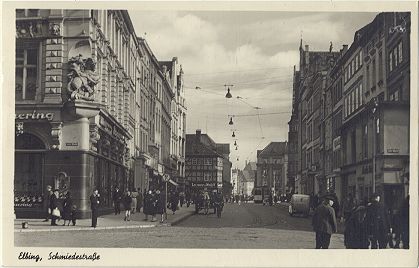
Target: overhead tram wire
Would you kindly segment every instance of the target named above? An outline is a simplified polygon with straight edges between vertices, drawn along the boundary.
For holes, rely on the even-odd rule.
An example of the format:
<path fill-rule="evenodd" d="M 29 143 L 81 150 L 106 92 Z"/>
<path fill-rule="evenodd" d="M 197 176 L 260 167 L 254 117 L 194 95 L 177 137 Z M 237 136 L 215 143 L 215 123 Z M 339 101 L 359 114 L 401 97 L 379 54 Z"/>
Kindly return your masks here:
<path fill-rule="evenodd" d="M 187 76 L 191 76 L 206 75 L 220 74 L 227 73 L 238 73 L 243 72 L 241 73 L 256 71 L 270 70 L 279 69 L 285 69 L 292 68 L 292 66 L 287 66 L 285 67 L 275 67 L 267 68 L 251 69 L 247 69 L 231 71 L 222 71 L 216 72 L 198 73 L 191 73 L 187 74 Z"/>

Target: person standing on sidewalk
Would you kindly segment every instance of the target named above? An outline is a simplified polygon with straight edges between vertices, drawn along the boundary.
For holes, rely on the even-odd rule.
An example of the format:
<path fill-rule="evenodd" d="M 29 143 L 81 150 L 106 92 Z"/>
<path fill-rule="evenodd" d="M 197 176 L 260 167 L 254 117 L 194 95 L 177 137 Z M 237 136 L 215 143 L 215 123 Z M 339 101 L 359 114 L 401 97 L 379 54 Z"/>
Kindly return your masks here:
<path fill-rule="evenodd" d="M 406 199 L 404 201 L 400 210 L 400 220 L 401 234 L 401 238 L 403 245 L 403 249 L 409 249 L 409 218 L 410 212 L 409 214 L 410 200 L 410 195 L 407 195 Z"/>
<path fill-rule="evenodd" d="M 122 196 L 121 192 L 118 187 L 115 187 L 115 189 L 113 193 L 113 197 L 114 207 L 115 215 L 120 214 L 120 204 Z"/>
<path fill-rule="evenodd" d="M 100 202 L 100 197 L 99 193 L 97 189 L 95 189 L 93 193 L 90 197 L 91 208 L 92 212 L 92 223 L 91 227 L 96 228 L 97 226 L 98 211 Z"/>
<path fill-rule="evenodd" d="M 316 233 L 316 249 L 328 249 L 330 242 L 331 234 L 337 231 L 337 225 L 335 212 L 332 207 L 333 203 L 333 197 L 327 194 L 324 198 L 323 203 L 317 207 L 314 213 L 312 220 L 312 224 L 313 228 Z"/>
<path fill-rule="evenodd" d="M 54 215 L 54 210 L 56 210 L 57 212 L 59 204 L 58 203 L 58 198 L 59 194 L 58 190 L 54 190 L 54 191 L 51 195 L 49 201 L 51 213 L 51 226 L 57 226 L 56 220 L 60 218 L 56 215 Z"/>
<path fill-rule="evenodd" d="M 137 209 L 137 202 L 138 192 L 136 192 L 135 187 L 134 189 L 131 193 L 132 202 L 131 203 L 131 214 L 135 214 L 135 213 Z"/>
<path fill-rule="evenodd" d="M 388 240 L 388 236 L 390 232 L 388 216 L 387 210 L 381 202 L 380 204 L 380 194 L 374 193 L 370 204 L 367 209 L 366 224 L 367 222 L 369 238 L 371 243 L 371 249 L 377 249 L 377 248 L 381 249 L 387 247 Z"/>
<path fill-rule="evenodd" d="M 131 193 L 128 191 L 127 191 L 122 200 L 123 206 L 124 206 L 125 214 L 124 221 L 130 221 L 131 208 L 132 200 Z"/>
<path fill-rule="evenodd" d="M 165 202 L 165 198 L 163 194 L 158 190 L 157 189 L 155 198 L 156 206 L 156 214 L 160 215 L 160 222 L 163 223 L 164 221 L 164 216 L 166 209 Z M 154 216 L 153 217 L 154 219 Z"/>
<path fill-rule="evenodd" d="M 49 185 L 47 185 L 46 190 L 44 194 L 44 197 L 43 201 L 44 205 L 44 209 L 46 214 L 44 221 L 44 222 L 48 222 L 51 217 L 51 213 L 52 213 L 50 206 L 50 200 L 52 193 L 53 195 L 52 187 Z"/>
<path fill-rule="evenodd" d="M 179 200 L 179 199 L 178 195 L 176 191 L 175 191 L 171 193 L 170 198 L 170 206 L 173 214 L 175 214 L 176 211 L 178 206 Z"/>
<path fill-rule="evenodd" d="M 63 217 L 64 221 L 63 226 L 65 226 L 67 221 L 68 221 L 68 225 L 70 224 L 70 220 L 73 224 L 73 227 L 76 223 L 75 212 L 75 207 L 73 204 L 73 203 L 70 192 L 67 192 L 66 195 L 63 206 Z"/>
<path fill-rule="evenodd" d="M 149 191 L 145 193 L 144 198 L 144 207 L 143 212 L 145 215 L 145 219 L 143 220 L 147 221 L 148 219 L 148 215 L 150 215 L 152 214 L 151 210 L 152 202 L 152 192 L 150 189 Z"/>
<path fill-rule="evenodd" d="M 142 206 L 143 208 L 143 195 L 141 191 L 141 188 L 138 188 L 137 191 L 138 192 L 137 199 L 137 205 L 136 209 L 138 213 L 139 212 L 140 214 L 141 210 Z"/>

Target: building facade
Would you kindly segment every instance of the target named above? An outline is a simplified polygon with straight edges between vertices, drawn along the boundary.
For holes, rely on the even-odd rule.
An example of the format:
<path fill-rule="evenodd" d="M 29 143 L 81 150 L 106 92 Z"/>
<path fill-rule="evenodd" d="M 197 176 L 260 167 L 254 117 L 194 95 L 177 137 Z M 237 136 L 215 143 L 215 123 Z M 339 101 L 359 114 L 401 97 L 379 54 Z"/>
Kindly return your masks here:
<path fill-rule="evenodd" d="M 262 150 L 257 150 L 257 164 L 256 187 L 266 187 L 270 190 L 272 194 L 278 196 L 282 194 L 288 193 L 290 189 L 287 185 L 287 171 L 288 165 L 287 146 L 287 142 L 271 142 Z"/>
<path fill-rule="evenodd" d="M 160 100 L 159 95 L 164 81 L 160 66 L 144 39 L 137 38 L 127 10 L 69 10 L 17 9 L 16 14 L 16 77 L 15 98 L 16 102 L 15 157 L 15 210 L 18 217 L 44 217 L 46 196 L 45 189 L 48 184 L 59 190 L 62 198 L 69 190 L 81 217 L 90 217 L 89 195 L 97 188 L 101 196 L 101 214 L 110 211 L 112 206 L 112 192 L 115 187 L 125 190 L 140 187 L 143 191 L 151 187 L 162 174 L 158 164 L 169 155 L 167 125 L 171 125 L 171 119 L 168 115 L 173 95 L 166 94 L 166 101 Z M 162 122 L 156 118 L 156 110 L 165 111 L 166 137 L 158 124 Z"/>
<path fill-rule="evenodd" d="M 408 193 L 409 177 L 409 153 L 410 59 L 410 13 L 379 13 L 372 22 L 355 32 L 353 41 L 349 48 L 345 45 L 339 52 L 332 52 L 332 48 L 327 52 L 315 52 L 307 55 L 308 47 L 304 50 L 300 47 L 300 70 L 294 72 L 294 88 L 293 111 L 289 126 L 290 130 L 297 117 L 299 122 L 297 129 L 298 141 L 293 142 L 298 145 L 297 154 L 300 161 L 297 176 L 290 172 L 296 179 L 296 185 L 302 193 L 335 192 L 339 200 L 351 195 L 359 201 L 368 200 L 373 192 L 379 193 L 388 207 L 397 207 Z M 320 137 L 318 141 L 316 117 L 320 118 Z M 317 103 L 316 91 L 321 92 L 320 107 Z M 315 162 L 318 158 L 320 166 Z"/>
<path fill-rule="evenodd" d="M 222 154 L 218 153 L 216 143 L 206 134 L 201 133 L 201 130 L 196 130 L 196 134 L 186 134 L 186 183 L 187 187 L 186 191 L 190 191 L 192 193 L 197 193 L 198 191 L 207 190 L 207 191 L 216 190 L 222 191 L 223 185 L 223 166 L 224 158 Z"/>

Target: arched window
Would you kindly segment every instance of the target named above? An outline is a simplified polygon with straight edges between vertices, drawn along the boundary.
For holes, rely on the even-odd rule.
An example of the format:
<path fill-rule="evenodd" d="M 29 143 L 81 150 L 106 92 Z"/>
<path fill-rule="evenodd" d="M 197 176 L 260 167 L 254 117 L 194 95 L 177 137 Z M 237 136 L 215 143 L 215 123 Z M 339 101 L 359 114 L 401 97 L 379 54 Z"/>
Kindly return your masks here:
<path fill-rule="evenodd" d="M 15 149 L 46 149 L 46 147 L 44 143 L 41 139 L 34 135 L 29 133 L 24 133 L 16 137 L 15 142 Z"/>

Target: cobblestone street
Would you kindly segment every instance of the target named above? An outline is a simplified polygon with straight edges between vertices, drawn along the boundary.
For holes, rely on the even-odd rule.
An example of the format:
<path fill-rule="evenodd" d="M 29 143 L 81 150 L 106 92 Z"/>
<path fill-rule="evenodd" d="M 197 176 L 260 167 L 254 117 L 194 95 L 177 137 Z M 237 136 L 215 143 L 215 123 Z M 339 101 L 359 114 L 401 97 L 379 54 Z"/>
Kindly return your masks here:
<path fill-rule="evenodd" d="M 214 214 L 205 215 L 201 214 L 191 216 L 175 226 L 165 226 L 148 228 L 97 230 L 54 232 L 15 233 L 15 242 L 16 246 L 79 247 L 122 247 L 145 248 L 264 248 L 283 249 L 314 248 L 315 234 L 311 231 L 310 218 L 292 217 L 288 215 L 286 205 L 277 205 L 272 207 L 249 203 L 247 204 L 226 204 L 221 218 L 217 218 Z M 343 248 L 343 236 L 339 234 L 333 234 L 330 248 Z"/>

